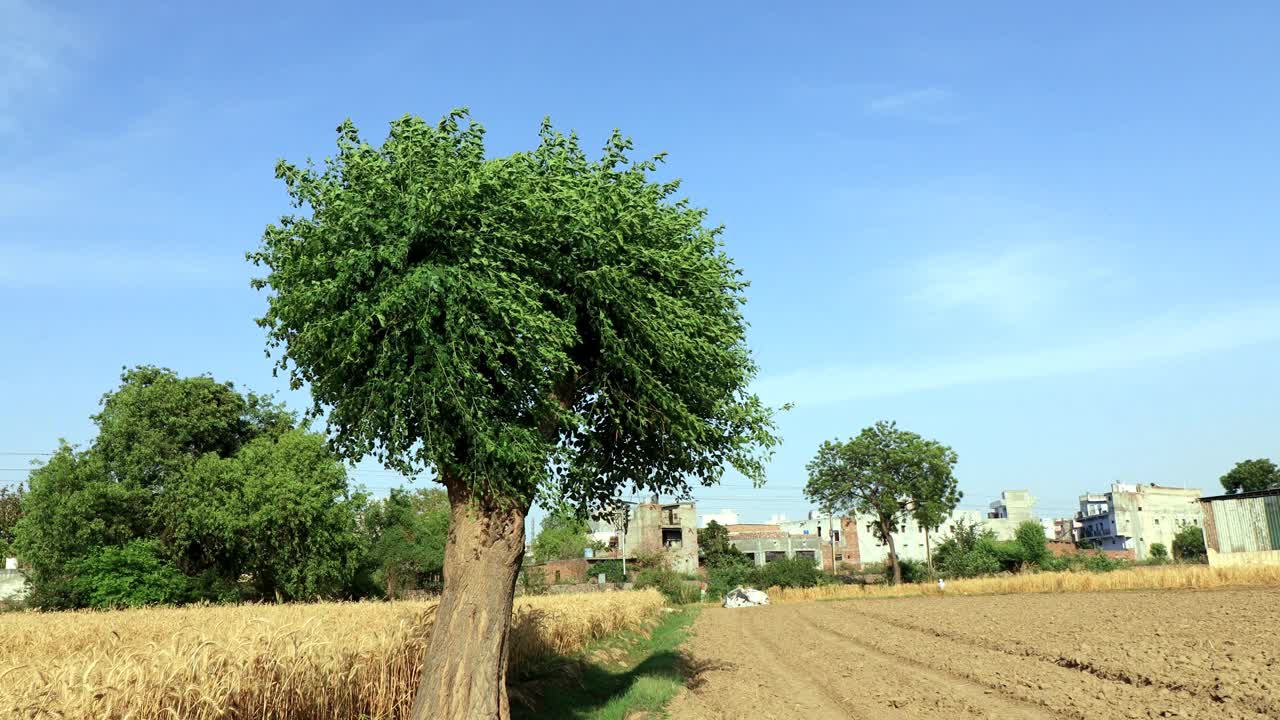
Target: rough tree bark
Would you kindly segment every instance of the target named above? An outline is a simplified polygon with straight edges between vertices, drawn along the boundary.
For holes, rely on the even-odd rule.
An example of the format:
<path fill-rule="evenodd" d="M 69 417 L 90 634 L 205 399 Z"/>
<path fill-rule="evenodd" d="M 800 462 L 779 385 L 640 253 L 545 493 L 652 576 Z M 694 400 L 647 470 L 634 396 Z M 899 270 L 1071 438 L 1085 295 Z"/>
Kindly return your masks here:
<path fill-rule="evenodd" d="M 515 586 L 524 552 L 524 524 L 527 507 L 505 507 L 480 499 L 474 501 L 464 482 L 446 479 L 451 508 L 451 519 L 444 559 L 444 589 L 438 608 L 411 717 L 415 720 L 508 720 L 510 713 L 506 685 L 511 617 Z"/>

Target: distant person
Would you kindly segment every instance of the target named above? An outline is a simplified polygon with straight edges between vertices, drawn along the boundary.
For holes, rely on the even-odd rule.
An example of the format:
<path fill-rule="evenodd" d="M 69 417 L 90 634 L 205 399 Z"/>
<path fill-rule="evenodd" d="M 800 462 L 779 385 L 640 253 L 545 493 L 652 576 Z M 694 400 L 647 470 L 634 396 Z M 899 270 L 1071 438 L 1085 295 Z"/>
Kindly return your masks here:
<path fill-rule="evenodd" d="M 939 577 L 938 582 L 938 588 L 940 593 L 945 591 L 945 585 L 946 587 L 945 579 Z"/>

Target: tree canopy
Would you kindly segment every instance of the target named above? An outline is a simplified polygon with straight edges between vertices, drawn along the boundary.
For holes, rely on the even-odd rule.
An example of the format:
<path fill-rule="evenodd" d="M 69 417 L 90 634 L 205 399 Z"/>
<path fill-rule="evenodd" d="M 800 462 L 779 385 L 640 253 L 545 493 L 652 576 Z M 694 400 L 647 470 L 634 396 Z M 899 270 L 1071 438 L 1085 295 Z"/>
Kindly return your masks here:
<path fill-rule="evenodd" d="M 682 493 L 693 483 L 714 483 L 729 464 L 756 481 L 763 478 L 763 453 L 776 445 L 770 411 L 747 388 L 757 369 L 747 348 L 741 308 L 746 282 L 720 246 L 720 228 L 705 227 L 706 212 L 674 197 L 680 184 L 650 178 L 662 157 L 632 163 L 631 142 L 615 132 L 599 160 L 589 160 L 574 135 L 565 136 L 544 121 L 536 149 L 499 158 L 485 157 L 482 127 L 458 110 L 433 125 L 411 115 L 395 120 L 379 148 L 366 143 L 349 120 L 338 127 L 337 153 L 322 168 L 279 162 L 276 171 L 299 209 L 268 228 L 252 260 L 269 271 L 255 286 L 271 290 L 262 324 L 281 368 L 312 391 L 315 413 L 324 413 L 337 449 L 351 460 L 373 454 L 390 467 L 410 473 L 426 468 L 465 484 L 484 497 L 508 499 L 526 508 L 540 486 L 589 510 L 604 511 L 625 483 L 645 492 Z"/>
<path fill-rule="evenodd" d="M 1238 463 L 1227 473 L 1221 477 L 1221 483 L 1227 493 L 1251 492 L 1276 488 L 1280 488 L 1280 470 L 1273 461 L 1263 458 L 1242 461 Z"/>
<path fill-rule="evenodd" d="M 806 497 L 826 511 L 849 515 L 868 515 L 875 519 L 869 527 L 890 550 L 889 555 L 896 582 L 901 582 L 901 571 L 892 535 L 910 521 L 926 527 L 937 527 L 954 508 L 962 496 L 952 471 L 957 460 L 956 453 L 949 447 L 897 427 L 896 423 L 883 421 L 861 431 L 858 436 L 846 442 L 837 440 L 823 442 L 813 460 L 807 465 L 808 479 L 805 490 Z"/>

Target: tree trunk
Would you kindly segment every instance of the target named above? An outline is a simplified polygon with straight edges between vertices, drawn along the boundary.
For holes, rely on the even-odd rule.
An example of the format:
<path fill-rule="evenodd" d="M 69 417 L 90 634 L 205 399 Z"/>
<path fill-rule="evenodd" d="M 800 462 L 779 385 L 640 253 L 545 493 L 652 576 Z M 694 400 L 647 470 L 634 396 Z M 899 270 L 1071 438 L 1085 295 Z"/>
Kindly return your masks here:
<path fill-rule="evenodd" d="M 930 531 L 928 527 L 925 527 L 924 530 L 927 562 L 930 574 L 933 574 L 934 570 L 931 553 L 930 536 Z"/>
<path fill-rule="evenodd" d="M 900 566 L 892 533 L 888 524 L 882 522 L 881 527 L 882 533 L 885 538 L 889 548 L 890 559 L 892 564 L 894 580 L 894 585 L 900 585 L 902 582 L 902 575 Z"/>
<path fill-rule="evenodd" d="M 474 501 L 464 482 L 446 480 L 451 508 L 451 518 L 444 560 L 444 585 L 411 718 L 415 720 L 508 720 L 510 714 L 506 683 L 509 648 L 508 643 L 515 586 L 524 552 L 524 523 L 527 507 L 501 508 L 489 501 Z"/>

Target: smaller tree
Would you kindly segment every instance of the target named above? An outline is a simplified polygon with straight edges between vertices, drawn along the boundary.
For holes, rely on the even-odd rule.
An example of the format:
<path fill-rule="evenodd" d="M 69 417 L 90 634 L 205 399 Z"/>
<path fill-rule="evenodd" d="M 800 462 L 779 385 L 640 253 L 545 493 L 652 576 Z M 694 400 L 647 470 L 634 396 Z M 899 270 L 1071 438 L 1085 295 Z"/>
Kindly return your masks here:
<path fill-rule="evenodd" d="M 552 511 L 544 518 L 541 530 L 534 540 L 533 551 L 536 561 L 540 563 L 554 560 L 578 558 L 583 556 L 585 548 L 602 549 L 602 544 L 590 540 L 588 523 L 570 510 L 561 508 Z"/>
<path fill-rule="evenodd" d="M 961 497 L 952 471 L 958 458 L 951 448 L 911 432 L 898 429 L 895 423 L 880 421 L 848 442 L 830 441 L 822 443 L 816 457 L 807 466 L 809 477 L 805 490 L 806 497 L 826 511 L 842 514 L 872 516 L 870 528 L 888 548 L 895 584 L 903 581 L 893 536 L 908 521 L 931 521 L 950 512 Z"/>
<path fill-rule="evenodd" d="M 731 543 L 728 529 L 712 519 L 706 527 L 698 530 L 698 544 L 705 566 L 709 568 L 722 568 L 726 567 L 750 565 L 752 559 Z"/>
<path fill-rule="evenodd" d="M 1181 562 L 1206 562 L 1207 552 L 1202 529 L 1195 525 L 1185 525 L 1175 535 L 1172 546 L 1174 558 Z"/>
<path fill-rule="evenodd" d="M 1153 543 L 1149 549 L 1149 554 L 1152 560 L 1159 562 L 1163 562 L 1167 560 L 1169 555 L 1167 547 L 1162 543 Z"/>
<path fill-rule="evenodd" d="M 374 567 L 374 579 L 389 600 L 422 586 L 425 577 L 438 576 L 442 570 L 449 520 L 448 502 L 433 496 L 444 495 L 443 490 L 431 489 L 414 493 L 398 488 L 392 490 L 386 499 L 371 503 L 364 513 L 364 525 L 369 537 L 369 560 Z"/>
<path fill-rule="evenodd" d="M 19 483 L 13 487 L 0 487 L 0 557 L 7 557 L 15 538 L 15 528 L 22 513 L 21 505 L 24 493 L 23 485 Z"/>
<path fill-rule="evenodd" d="M 1253 492 L 1280 487 L 1280 469 L 1269 459 L 1262 458 L 1247 460 L 1237 463 L 1233 469 L 1219 479 L 1227 493 Z"/>
<path fill-rule="evenodd" d="M 1027 564 L 1038 565 L 1044 562 L 1050 555 L 1047 545 L 1047 539 L 1044 534 L 1043 526 L 1035 521 L 1028 520 L 1019 524 L 1015 531 L 1015 541 L 1021 551 L 1023 562 Z"/>

